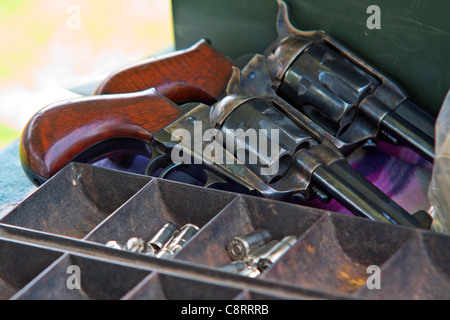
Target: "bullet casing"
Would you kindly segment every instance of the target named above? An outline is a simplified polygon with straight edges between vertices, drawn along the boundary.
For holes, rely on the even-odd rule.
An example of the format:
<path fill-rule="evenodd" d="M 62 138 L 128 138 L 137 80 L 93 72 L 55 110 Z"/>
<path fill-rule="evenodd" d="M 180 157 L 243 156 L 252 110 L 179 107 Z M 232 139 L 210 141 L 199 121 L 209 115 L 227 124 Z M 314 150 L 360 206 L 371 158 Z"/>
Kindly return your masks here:
<path fill-rule="evenodd" d="M 170 222 L 163 225 L 163 226 L 158 232 L 148 243 L 149 246 L 151 246 L 157 251 L 161 250 L 168 242 L 172 239 L 175 232 L 179 231 L 179 227 L 172 223 Z"/>
<path fill-rule="evenodd" d="M 229 272 L 234 273 L 240 274 L 240 272 L 244 270 L 247 266 L 247 265 L 245 262 L 241 261 L 235 261 L 219 266 L 218 269 Z"/>
<path fill-rule="evenodd" d="M 158 251 L 156 255 L 157 258 L 168 258 L 174 255 L 175 254 L 171 252 L 168 248 L 169 247 L 164 247 L 164 248 Z"/>
<path fill-rule="evenodd" d="M 156 250 L 152 247 L 145 244 L 144 250 L 141 253 L 151 256 L 154 256 L 156 254 Z"/>
<path fill-rule="evenodd" d="M 125 249 L 132 252 L 139 252 L 143 250 L 144 248 L 144 242 L 142 239 L 135 237 L 133 237 L 128 240 L 126 244 Z"/>
<path fill-rule="evenodd" d="M 231 240 L 227 245 L 226 249 L 229 256 L 231 260 L 236 261 L 245 259 L 250 253 L 256 250 L 265 244 L 272 239 L 272 235 L 270 231 L 262 229 L 250 233 L 240 237 L 236 237 Z"/>
<path fill-rule="evenodd" d="M 112 240 L 110 241 L 108 241 L 105 245 L 108 247 L 116 249 L 121 250 L 126 246 L 122 244 L 122 245 L 117 242 L 118 241 Z"/>
<path fill-rule="evenodd" d="M 257 265 L 258 269 L 262 272 L 274 264 L 278 260 L 279 260 L 284 253 L 285 253 L 296 243 L 297 239 L 295 236 L 286 236 L 279 242 L 275 245 L 263 256 L 258 260 Z"/>
<path fill-rule="evenodd" d="M 256 266 L 260 258 L 264 256 L 269 253 L 272 249 L 279 241 L 275 240 L 273 240 L 268 243 L 255 250 L 255 251 L 251 253 L 245 257 L 244 262 L 249 265 L 253 265 Z"/>
<path fill-rule="evenodd" d="M 177 235 L 173 238 L 167 246 L 167 250 L 168 250 L 173 254 L 174 254 L 181 250 L 182 248 L 188 240 L 192 238 L 192 237 L 199 229 L 199 227 L 192 224 L 185 224 L 181 229 Z"/>
<path fill-rule="evenodd" d="M 129 239 L 123 249 L 127 250 L 132 252 L 145 254 L 151 256 L 155 255 L 156 252 L 154 248 L 150 246 L 148 246 L 142 238 L 141 238 L 134 237 Z"/>
<path fill-rule="evenodd" d="M 244 276 L 252 278 L 258 277 L 261 273 L 261 271 L 256 267 L 255 266 L 247 265 L 239 274 L 243 276 Z"/>

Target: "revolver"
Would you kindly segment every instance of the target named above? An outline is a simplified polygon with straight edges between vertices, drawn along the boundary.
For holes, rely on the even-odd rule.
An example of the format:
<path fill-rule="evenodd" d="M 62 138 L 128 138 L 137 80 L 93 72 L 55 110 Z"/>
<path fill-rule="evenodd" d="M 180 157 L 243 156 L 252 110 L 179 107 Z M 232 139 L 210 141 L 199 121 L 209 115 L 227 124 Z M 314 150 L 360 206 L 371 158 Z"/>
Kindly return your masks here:
<path fill-rule="evenodd" d="M 70 161 L 91 162 L 114 154 L 127 152 L 140 154 L 151 158 L 146 173 L 150 175 L 157 173 L 163 178 L 178 169 L 191 173 L 196 172 L 204 176 L 204 186 L 227 190 L 231 185 L 241 192 L 276 200 L 299 203 L 316 198 L 324 202 L 335 199 L 356 215 L 382 222 L 427 229 L 432 221 L 423 210 L 411 215 L 350 167 L 340 150 L 308 122 L 300 111 L 276 96 L 259 96 L 245 91 L 241 85 L 241 71 L 233 66 L 233 72 L 226 90 L 227 95 L 211 106 L 200 102 L 177 105 L 153 88 L 137 93 L 101 95 L 62 102 L 48 107 L 34 116 L 27 127 L 20 147 L 22 163 L 29 177 L 38 180 L 55 173 Z"/>
<path fill-rule="evenodd" d="M 434 159 L 434 133 L 435 119 L 411 101 L 403 90 L 384 74 L 377 70 L 322 31 L 311 31 L 307 32 L 296 29 L 289 20 L 288 9 L 284 1 L 278 0 L 279 8 L 277 27 L 279 36 L 277 40 L 270 45 L 263 54 L 246 55 L 235 61 L 224 59 L 225 63 L 216 64 L 216 68 L 235 66 L 241 67 L 243 76 L 241 84 L 245 91 L 258 95 L 279 97 L 291 104 L 307 118 L 312 126 L 333 143 L 342 152 L 347 155 L 360 145 L 371 145 L 381 139 L 395 145 L 402 145 L 410 148 L 432 163 Z M 120 70 L 114 73 L 101 84 L 96 93 L 103 94 L 133 92 L 159 86 L 164 81 L 150 77 L 138 70 L 155 67 L 156 61 L 143 60 L 134 66 Z M 203 86 L 195 72 L 190 70 L 182 75 L 176 75 L 177 83 L 189 82 L 189 86 L 199 88 Z M 218 88 L 209 98 L 222 98 L 227 82 L 221 81 L 222 91 Z M 215 83 L 219 80 L 220 72 L 211 76 Z M 208 60 L 200 64 L 210 70 Z"/>

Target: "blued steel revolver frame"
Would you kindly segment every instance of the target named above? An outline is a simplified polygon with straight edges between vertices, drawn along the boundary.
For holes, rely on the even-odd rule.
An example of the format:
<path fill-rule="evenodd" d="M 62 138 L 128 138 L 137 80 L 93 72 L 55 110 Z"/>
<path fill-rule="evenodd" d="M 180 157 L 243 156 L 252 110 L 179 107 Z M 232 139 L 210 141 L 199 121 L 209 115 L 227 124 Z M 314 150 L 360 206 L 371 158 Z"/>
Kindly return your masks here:
<path fill-rule="evenodd" d="M 202 164 L 210 174 L 204 186 L 231 181 L 244 188 L 247 192 L 268 198 L 286 201 L 301 201 L 310 200 L 316 197 L 326 202 L 332 197 L 358 216 L 364 216 L 373 220 L 415 227 L 429 227 L 428 222 L 425 226 L 398 205 L 349 166 L 345 158 L 335 145 L 327 139 L 304 119 L 299 111 L 283 100 L 275 96 L 262 97 L 246 93 L 241 86 L 240 71 L 235 68 L 227 90 L 228 95 L 211 107 L 203 104 L 189 104 L 184 116 L 166 127 L 152 137 L 152 157 L 146 174 L 153 175 L 161 167 L 165 168 L 160 177 L 164 177 L 171 171 L 180 167 L 184 163 L 172 164 L 170 156 L 175 146 L 181 147 L 182 153 L 186 152 L 193 163 Z M 258 173 L 258 169 L 268 164 L 258 154 L 259 164 L 254 168 L 241 162 L 236 156 L 223 146 L 223 141 L 216 139 L 215 149 L 219 147 L 222 161 L 218 162 L 213 154 L 205 152 L 211 145 L 211 141 L 196 141 L 202 145 L 193 146 L 191 139 L 178 139 L 177 130 L 186 130 L 195 135 L 195 121 L 202 121 L 201 138 L 208 131 L 213 134 L 241 127 L 252 127 L 258 129 L 277 126 L 281 132 L 292 137 L 287 151 L 280 142 L 278 161 L 287 156 L 287 164 L 282 173 L 268 177 Z M 264 111 L 254 111 L 261 105 Z M 274 114 L 278 111 L 282 116 Z M 234 159 L 226 162 L 225 159 Z"/>
<path fill-rule="evenodd" d="M 395 145 L 406 145 L 430 161 L 434 160 L 434 119 L 408 99 L 407 95 L 397 84 L 350 51 L 323 31 L 311 31 L 307 32 L 296 29 L 289 20 L 287 6 L 283 1 L 279 0 L 278 27 L 279 38 L 269 46 L 263 55 L 256 54 L 243 69 L 242 85 L 245 90 L 258 94 L 278 96 L 294 106 L 310 119 L 313 126 L 335 144 L 346 155 L 362 144 L 381 138 Z"/>

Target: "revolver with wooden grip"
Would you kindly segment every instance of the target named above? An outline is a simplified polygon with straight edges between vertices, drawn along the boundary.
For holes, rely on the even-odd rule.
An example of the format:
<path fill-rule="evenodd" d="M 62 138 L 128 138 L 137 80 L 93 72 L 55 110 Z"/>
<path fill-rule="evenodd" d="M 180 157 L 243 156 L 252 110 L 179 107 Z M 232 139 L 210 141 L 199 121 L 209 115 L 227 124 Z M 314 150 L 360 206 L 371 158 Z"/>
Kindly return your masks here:
<path fill-rule="evenodd" d="M 307 32 L 296 29 L 289 20 L 287 6 L 283 1 L 278 0 L 279 10 L 277 28 L 280 37 L 266 49 L 264 54 L 247 55 L 235 62 L 228 62 L 241 68 L 243 74 L 241 86 L 247 91 L 259 95 L 277 96 L 291 104 L 309 118 L 313 126 L 337 146 L 346 156 L 358 147 L 367 143 L 373 145 L 378 140 L 383 140 L 396 145 L 402 145 L 410 148 L 432 163 L 434 159 L 434 135 L 435 119 L 411 101 L 403 90 L 384 74 L 377 70 L 322 31 L 313 31 Z M 123 93 L 140 91 L 153 86 L 164 86 L 166 82 L 165 78 L 159 79 L 142 73 L 141 69 L 154 68 L 154 61 L 141 61 L 137 65 L 118 71 L 105 80 L 99 88 L 97 94 Z M 194 78 L 191 70 L 177 77 L 177 85 L 181 86 L 181 79 L 194 82 L 201 81 L 199 77 Z M 218 90 L 209 95 L 218 98 L 226 86 L 226 82 L 222 82 L 222 91 Z M 192 86 L 192 82 L 188 86 L 199 88 L 204 85 L 199 82 Z M 218 80 L 218 74 L 212 78 Z"/>
<path fill-rule="evenodd" d="M 202 175 L 201 183 L 206 186 L 239 191 L 285 201 L 301 202 L 317 198 L 325 202 L 334 198 L 355 214 L 375 220 L 416 227 L 428 228 L 431 222 L 429 216 L 422 210 L 412 216 L 348 166 L 344 156 L 357 147 L 370 140 L 382 137 L 396 143 L 404 143 L 431 160 L 433 159 L 433 120 L 409 102 L 405 94 L 395 84 L 321 32 L 301 32 L 292 27 L 288 21 L 286 4 L 279 0 L 280 7 L 278 28 L 280 37 L 264 54 L 233 61 L 213 49 L 207 42 L 202 40 L 191 48 L 157 59 L 144 60 L 114 73 L 99 86 L 95 96 L 57 103 L 44 109 L 33 117 L 23 132 L 20 149 L 22 165 L 30 179 L 39 184 L 47 180 L 71 161 L 91 163 L 106 157 L 130 153 L 152 157 L 146 173 L 166 177 L 177 170 Z M 272 146 L 271 142 L 275 140 L 270 133 L 264 133 L 272 157 L 240 138 L 250 129 L 266 132 L 277 131 L 279 140 Z M 187 143 L 191 139 L 177 140 L 176 134 L 184 130 L 195 138 L 195 133 L 211 138 L 193 147 Z M 250 163 L 240 161 L 240 154 L 255 160 Z M 172 155 L 177 154 L 186 161 L 174 163 Z M 241 72 L 235 71 L 230 78 L 234 66 L 240 66 Z M 234 141 L 233 149 L 228 147 L 227 141 Z"/>
<path fill-rule="evenodd" d="M 279 0 L 278 27 L 279 38 L 267 48 L 263 56 L 256 55 L 253 60 L 249 62 L 244 71 L 246 82 L 257 82 L 258 92 L 264 87 L 267 92 L 281 97 L 293 105 L 312 120 L 322 132 L 330 133 L 333 142 L 345 153 L 370 140 L 381 138 L 395 145 L 403 145 L 409 147 L 430 161 L 434 161 L 434 135 L 435 119 L 411 101 L 403 90 L 385 75 L 374 68 L 322 31 L 313 31 L 307 32 L 296 29 L 289 21 L 287 6 L 283 1 Z M 255 83 L 247 84 L 255 89 Z M 269 75 L 266 80 L 265 74 Z"/>
<path fill-rule="evenodd" d="M 422 219 L 426 213 L 421 211 L 411 215 L 351 168 L 338 148 L 313 127 L 304 115 L 282 99 L 272 96 L 257 96 L 242 89 L 239 69 L 233 66 L 233 72 L 226 91 L 226 96 L 212 105 L 191 102 L 179 105 L 171 101 L 152 88 L 138 93 L 94 96 L 52 105 L 34 116 L 24 134 L 21 146 L 21 154 L 24 167 L 32 179 L 47 178 L 71 161 L 90 162 L 118 153 L 129 152 L 142 154 L 150 158 L 146 174 L 153 175 L 159 170 L 159 176 L 163 178 L 175 170 L 187 168 L 187 172 L 201 172 L 205 175 L 204 186 L 220 188 L 224 185 L 233 185 L 243 192 L 272 199 L 297 203 L 317 198 L 325 202 L 334 198 L 355 214 L 377 221 L 427 229 L 430 222 Z"/>

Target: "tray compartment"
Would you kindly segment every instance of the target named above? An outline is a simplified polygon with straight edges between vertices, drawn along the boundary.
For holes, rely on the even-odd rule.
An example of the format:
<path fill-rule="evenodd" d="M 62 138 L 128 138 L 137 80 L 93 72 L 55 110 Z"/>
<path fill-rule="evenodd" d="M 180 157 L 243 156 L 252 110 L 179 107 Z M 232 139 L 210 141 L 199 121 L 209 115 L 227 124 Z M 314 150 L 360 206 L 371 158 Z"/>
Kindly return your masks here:
<path fill-rule="evenodd" d="M 439 234 L 428 232 L 418 233 L 394 256 L 381 268 L 381 290 L 374 289 L 362 288 L 356 295 L 366 299 L 401 299 L 412 300 L 416 299 L 421 300 L 425 299 L 434 300 L 438 299 L 446 300 L 450 299 L 450 249 L 450 241 L 449 237 Z"/>
<path fill-rule="evenodd" d="M 395 226 L 306 207 L 223 191 L 201 188 L 181 183 L 80 164 L 71 164 L 18 205 L 3 211 L 0 223 L 37 231 L 36 236 L 5 230 L 0 239 L 0 299 L 85 299 L 94 299 L 229 300 L 262 300 L 295 298 L 289 292 L 315 298 L 410 299 L 450 299 L 450 237 L 432 232 Z M 217 271 L 217 267 L 231 261 L 226 250 L 226 245 L 233 237 L 244 235 L 259 229 L 269 229 L 277 240 L 293 234 L 299 239 L 278 262 L 257 278 L 248 278 Z M 190 222 L 201 228 L 181 251 L 170 261 L 121 252 L 105 248 L 109 255 L 96 256 L 99 251 L 83 250 L 94 242 L 103 244 L 110 240 L 125 242 L 132 237 L 141 237 L 148 241 L 168 221 L 181 226 Z M 82 290 L 67 289 L 67 268 L 70 264 L 80 266 Z M 381 290 L 370 290 L 365 286 L 369 275 L 367 267 L 375 264 L 381 268 Z M 64 246 L 50 239 L 65 239 L 56 235 L 75 238 Z M 32 243 L 40 232 L 44 241 L 38 245 Z M 76 245 L 80 248 L 71 252 L 70 245 Z M 264 284 L 258 291 L 257 283 Z"/>
<path fill-rule="evenodd" d="M 157 233 L 164 224 L 171 222 L 181 227 L 187 223 L 191 223 L 201 228 L 212 219 L 238 195 L 232 193 L 190 186 L 185 184 L 156 179 L 148 184 L 125 204 L 87 236 L 86 240 L 103 243 L 113 240 L 124 243 L 132 237 L 138 237 L 148 241 Z M 200 230 L 194 237 L 202 231 Z"/>
<path fill-rule="evenodd" d="M 242 289 L 213 284 L 206 282 L 194 280 L 188 278 L 158 273 L 154 273 L 149 276 L 131 291 L 122 299 L 127 300 L 231 300 L 238 296 L 242 291 Z"/>
<path fill-rule="evenodd" d="M 263 293 L 257 292 L 250 290 L 244 290 L 246 291 L 242 291 L 240 295 L 235 298 L 235 300 L 282 300 L 286 300 L 286 297 L 280 297 L 276 295 L 272 295 L 269 293 Z"/>
<path fill-rule="evenodd" d="M 371 274 L 367 274 L 367 268 L 372 265 L 381 266 L 405 244 L 414 232 L 414 230 L 400 227 L 394 227 L 360 218 L 347 217 L 339 214 L 331 213 L 325 216 L 306 233 L 265 275 L 265 279 L 272 279 L 308 288 L 315 289 L 337 295 L 341 294 L 350 295 L 366 284 L 368 278 Z"/>
<path fill-rule="evenodd" d="M 50 250 L 35 246 L 28 245 L 8 240 L 0 239 L 0 299 L 3 300 L 11 298 L 14 294 L 24 287 L 40 273 L 60 257 L 64 254 L 58 251 Z"/>
<path fill-rule="evenodd" d="M 127 173 L 82 164 L 72 163 L 66 167 L 32 194 L 2 219 L 1 223 L 13 225 L 60 235 L 78 238 L 82 238 L 97 225 L 137 192 L 153 178 Z"/>
<path fill-rule="evenodd" d="M 317 210 L 280 202 L 276 202 L 260 198 L 245 196 L 239 196 L 235 201 L 226 208 L 214 219 L 207 225 L 202 230 L 186 247 L 175 256 L 175 258 L 193 263 L 205 265 L 211 267 L 217 267 L 230 262 L 231 260 L 226 250 L 226 246 L 229 241 L 236 236 L 241 236 L 260 229 L 266 229 L 270 231 L 275 239 L 279 240 L 285 236 L 292 235 L 299 237 L 320 219 L 324 211 Z"/>
<path fill-rule="evenodd" d="M 27 287 L 17 294 L 14 298 L 18 300 L 113 300 L 119 299 L 150 273 L 149 271 L 117 263 L 113 263 L 101 260 L 84 257 L 76 255 L 66 254 L 56 262 Z M 73 274 L 68 272 L 68 267 L 74 265 L 80 267 L 81 282 L 81 289 L 69 289 L 67 285 L 67 279 Z"/>

